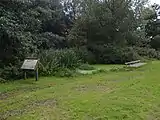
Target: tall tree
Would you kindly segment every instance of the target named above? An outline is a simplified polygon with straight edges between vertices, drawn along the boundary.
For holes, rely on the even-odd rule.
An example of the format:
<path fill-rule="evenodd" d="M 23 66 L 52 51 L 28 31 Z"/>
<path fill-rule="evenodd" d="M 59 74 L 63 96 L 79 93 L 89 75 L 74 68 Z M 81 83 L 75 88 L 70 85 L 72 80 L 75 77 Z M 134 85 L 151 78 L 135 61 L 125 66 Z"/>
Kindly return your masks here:
<path fill-rule="evenodd" d="M 79 23 L 80 24 L 83 26 L 83 24 L 86 24 L 88 30 L 85 32 L 87 33 L 86 37 L 89 44 L 94 42 L 99 43 L 106 44 L 111 43 L 118 44 L 125 43 L 126 41 L 127 36 L 133 31 L 137 29 L 138 25 L 136 24 L 137 19 L 135 15 L 136 12 L 132 9 L 132 3 L 131 1 L 121 0 L 108 0 L 104 1 L 92 0 L 89 0 L 85 1 L 86 5 L 84 7 L 84 12 L 79 20 L 81 19 L 82 21 L 82 18 L 84 23 L 76 22 L 78 23 L 75 25 L 75 27 L 78 26 L 77 30 L 78 29 L 80 25 L 78 25 L 77 24 Z"/>
<path fill-rule="evenodd" d="M 147 22 L 146 27 L 145 25 L 146 36 L 150 38 L 150 43 L 151 47 L 155 48 L 153 49 L 158 49 L 159 51 L 160 47 L 159 48 L 160 44 L 160 18 L 159 20 L 160 14 L 160 5 L 156 4 L 155 4 L 150 8 L 146 9 L 147 13 L 148 13 L 146 18 Z"/>
<path fill-rule="evenodd" d="M 151 13 L 149 14 L 148 15 L 146 19 L 148 21 L 146 27 L 146 32 L 147 36 L 152 38 L 155 37 L 155 36 L 160 34 L 160 25 L 159 14 L 160 6 L 156 4 L 155 4 L 151 7 L 153 8 L 147 9 L 145 10 Z"/>
<path fill-rule="evenodd" d="M 64 39 L 59 38 L 61 37 L 54 37 L 57 36 L 65 36 L 65 23 L 63 19 L 64 15 L 63 14 L 63 10 L 59 0 L 11 0 L 7 1 L 3 0 L 1 1 L 0 2 L 0 53 L 0 59 L 3 63 L 3 65 L 18 64 L 16 63 L 20 63 L 16 61 L 21 61 L 25 57 L 33 53 L 37 53 L 39 49 L 48 49 L 50 45 L 51 46 L 55 46 L 49 44 L 56 44 L 63 43 Z M 52 40 L 46 39 L 49 35 Z"/>

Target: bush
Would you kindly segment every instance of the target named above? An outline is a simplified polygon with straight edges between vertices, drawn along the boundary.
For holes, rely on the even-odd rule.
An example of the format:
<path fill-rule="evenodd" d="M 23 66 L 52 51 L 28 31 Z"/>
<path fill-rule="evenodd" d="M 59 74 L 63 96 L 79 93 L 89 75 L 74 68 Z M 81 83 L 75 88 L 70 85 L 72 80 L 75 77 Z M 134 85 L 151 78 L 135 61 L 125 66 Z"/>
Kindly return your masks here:
<path fill-rule="evenodd" d="M 60 50 L 50 50 L 44 51 L 39 55 L 40 61 L 40 74 L 43 75 L 55 75 L 58 71 L 65 72 L 62 70 L 66 70 L 65 71 L 69 69 L 73 70 L 80 66 L 81 64 L 81 60 L 74 50 L 72 49 L 64 49 Z"/>
<path fill-rule="evenodd" d="M 51 76 L 51 75 L 64 77 L 65 76 L 70 77 L 68 76 L 73 76 L 74 70 L 79 67 L 82 63 L 81 56 L 80 57 L 74 49 L 67 49 L 55 50 L 51 49 L 53 50 L 46 50 L 41 52 L 38 56 L 39 60 L 40 58 L 39 67 L 39 71 L 40 75 L 45 76 Z M 13 65 L 11 64 L 7 66 L 3 66 L 3 64 L 1 64 L 0 69 L 0 77 L 7 80 L 14 79 L 19 79 L 23 78 L 23 72 L 20 68 L 22 64 L 22 62 L 18 61 L 16 65 Z M 34 73 L 35 72 L 28 72 L 27 77 L 33 77 Z"/>
<path fill-rule="evenodd" d="M 14 66 L 12 65 L 8 66 L 3 66 L 2 70 L 1 68 L 0 71 L 0 77 L 6 80 L 8 80 L 13 79 L 11 80 L 15 79 L 19 79 L 23 77 L 23 73 L 20 69 L 21 66 L 17 65 Z"/>
<path fill-rule="evenodd" d="M 83 63 L 87 63 L 92 64 L 96 63 L 95 55 L 90 51 L 88 50 L 86 46 L 85 46 L 78 48 L 74 48 L 74 49 L 76 53 L 78 57 L 79 55 L 79 57 L 82 61 Z"/>
<path fill-rule="evenodd" d="M 142 48 L 136 47 L 134 48 L 135 50 L 140 56 L 150 58 L 160 59 L 160 52 L 155 50 L 156 49 L 146 48 Z"/>
<path fill-rule="evenodd" d="M 0 83 L 6 83 L 7 81 L 5 79 L 1 78 L 0 79 Z"/>
<path fill-rule="evenodd" d="M 78 68 L 81 70 L 95 70 L 95 68 L 94 67 L 87 64 L 83 64 Z"/>
<path fill-rule="evenodd" d="M 132 48 L 128 47 L 124 48 L 120 47 L 116 47 L 109 45 L 111 46 L 105 46 L 107 45 L 103 46 L 102 45 L 98 46 L 93 46 L 89 48 L 89 49 L 95 56 L 96 63 L 101 64 L 122 64 L 128 61 L 136 60 L 140 58 L 140 57 Z"/>
<path fill-rule="evenodd" d="M 136 60 L 141 59 L 140 55 L 131 47 L 127 47 L 127 48 L 122 49 L 122 53 L 123 51 L 122 56 L 122 63 L 123 63 Z"/>
<path fill-rule="evenodd" d="M 160 35 L 155 36 L 153 39 L 152 39 L 150 43 L 152 48 L 157 49 L 155 50 L 160 50 Z"/>
<path fill-rule="evenodd" d="M 75 71 L 73 70 L 71 70 L 67 68 L 62 68 L 58 70 L 54 75 L 54 76 L 61 77 L 73 77 L 75 73 Z"/>

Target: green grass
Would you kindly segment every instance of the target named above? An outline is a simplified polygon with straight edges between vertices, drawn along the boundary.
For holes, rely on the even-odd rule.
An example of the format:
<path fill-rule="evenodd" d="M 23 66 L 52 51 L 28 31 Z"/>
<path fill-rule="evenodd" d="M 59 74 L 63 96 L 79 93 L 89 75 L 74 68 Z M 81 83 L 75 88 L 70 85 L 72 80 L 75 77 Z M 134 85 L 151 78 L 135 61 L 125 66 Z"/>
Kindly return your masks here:
<path fill-rule="evenodd" d="M 70 78 L 61 78 L 51 77 L 41 78 L 37 83 L 33 79 L 17 81 L 0 85 L 0 119 L 15 120 L 159 120 L 160 118 L 160 61 L 154 61 L 145 66 L 133 71 L 120 72 L 116 72 L 98 73 L 98 74 L 82 76 Z M 97 65 L 94 67 L 111 68 L 106 65 Z"/>
<path fill-rule="evenodd" d="M 108 70 L 116 68 L 123 68 L 125 66 L 123 65 L 112 65 L 108 64 L 110 65 L 105 64 L 107 65 L 102 64 L 98 64 L 96 65 L 92 65 L 92 66 L 97 68 L 102 69 Z"/>

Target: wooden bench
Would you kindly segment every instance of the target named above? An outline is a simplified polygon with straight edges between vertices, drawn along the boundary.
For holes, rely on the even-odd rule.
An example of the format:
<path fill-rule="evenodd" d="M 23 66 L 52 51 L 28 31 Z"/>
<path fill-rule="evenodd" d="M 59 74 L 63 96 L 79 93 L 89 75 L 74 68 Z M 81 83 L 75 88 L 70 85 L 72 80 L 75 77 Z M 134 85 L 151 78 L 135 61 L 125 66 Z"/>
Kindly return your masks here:
<path fill-rule="evenodd" d="M 133 61 L 125 63 L 125 65 L 129 65 L 139 63 L 142 61 L 140 60 L 135 60 L 137 61 Z"/>
<path fill-rule="evenodd" d="M 140 61 L 142 60 L 135 60 L 137 61 L 133 61 L 125 63 L 125 65 L 127 65 L 129 67 L 140 67 L 146 64 L 146 63 Z"/>

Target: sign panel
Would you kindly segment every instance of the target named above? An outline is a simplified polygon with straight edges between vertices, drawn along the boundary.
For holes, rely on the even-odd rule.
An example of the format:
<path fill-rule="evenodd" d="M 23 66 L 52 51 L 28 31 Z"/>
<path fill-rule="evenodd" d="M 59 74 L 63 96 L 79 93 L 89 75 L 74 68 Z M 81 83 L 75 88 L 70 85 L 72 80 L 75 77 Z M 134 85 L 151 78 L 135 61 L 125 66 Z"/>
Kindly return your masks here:
<path fill-rule="evenodd" d="M 26 59 L 23 64 L 21 68 L 21 69 L 28 70 L 35 70 L 38 62 L 38 60 Z"/>

